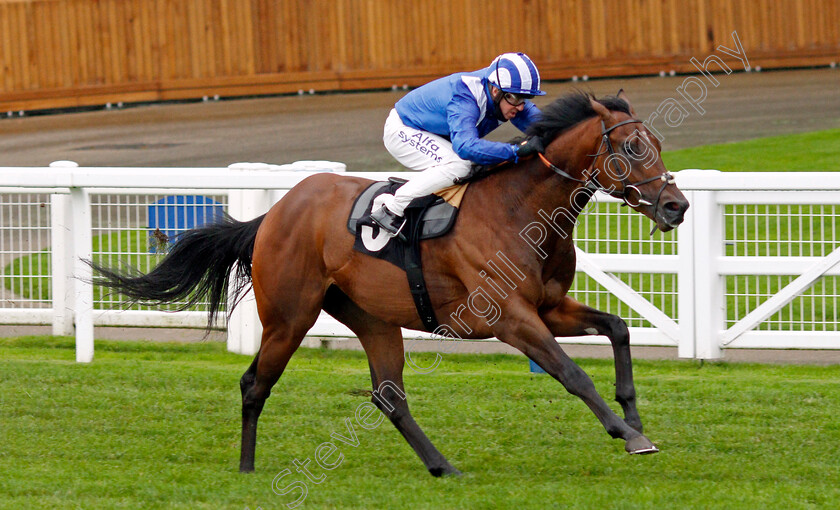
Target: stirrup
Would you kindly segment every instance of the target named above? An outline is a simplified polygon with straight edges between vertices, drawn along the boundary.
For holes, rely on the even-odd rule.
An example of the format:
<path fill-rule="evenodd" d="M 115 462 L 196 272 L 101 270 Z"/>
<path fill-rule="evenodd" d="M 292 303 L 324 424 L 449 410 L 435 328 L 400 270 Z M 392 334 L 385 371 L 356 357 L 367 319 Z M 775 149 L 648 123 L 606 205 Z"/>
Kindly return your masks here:
<path fill-rule="evenodd" d="M 400 234 L 406 223 L 405 218 L 397 216 L 384 206 L 371 213 L 371 220 L 383 230 L 391 237 L 396 237 Z"/>

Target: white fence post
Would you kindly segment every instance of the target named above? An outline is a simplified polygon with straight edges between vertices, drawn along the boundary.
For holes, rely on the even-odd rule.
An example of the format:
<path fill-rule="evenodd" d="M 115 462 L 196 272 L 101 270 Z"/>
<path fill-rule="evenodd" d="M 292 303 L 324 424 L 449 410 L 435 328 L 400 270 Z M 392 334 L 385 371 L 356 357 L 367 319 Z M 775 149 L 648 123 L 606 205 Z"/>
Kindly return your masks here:
<path fill-rule="evenodd" d="M 251 355 L 257 353 L 261 344 L 262 328 L 258 315 L 253 290 L 249 289 L 229 316 L 227 327 L 227 349 L 231 352 Z M 228 194 L 228 213 L 235 219 L 242 221 L 248 221 L 266 212 L 271 206 L 271 192 L 264 190 L 230 190 Z M 246 170 L 255 169 L 255 164 L 241 163 L 230 165 L 229 169 Z M 233 301 L 232 295 L 228 300 L 228 306 L 232 305 Z M 257 165 L 257 169 L 267 165 Z"/>
<path fill-rule="evenodd" d="M 725 327 L 725 313 L 726 307 L 723 277 L 718 273 L 718 259 L 724 256 L 723 233 L 723 212 L 716 200 L 716 191 L 694 191 L 691 206 L 694 210 L 692 215 L 694 240 L 693 252 L 694 260 L 694 311 L 695 359 L 716 359 L 722 357 L 720 334 Z"/>
<path fill-rule="evenodd" d="M 68 336 L 74 333 L 74 285 L 73 281 L 74 257 L 72 219 L 73 212 L 70 195 L 54 193 L 50 195 L 51 229 L 52 298 L 53 312 L 52 334 L 60 336 Z M 49 164 L 50 168 L 78 168 L 78 163 L 71 161 L 55 161 Z"/>
<path fill-rule="evenodd" d="M 65 194 L 52 194 L 50 198 L 51 206 L 51 216 L 52 298 L 53 312 L 52 335 L 67 336 L 74 334 L 74 296 L 73 269 L 74 259 L 72 219 L 72 210 L 70 196 Z"/>
<path fill-rule="evenodd" d="M 694 358 L 696 353 L 696 319 L 695 314 L 696 300 L 695 265 L 696 221 L 693 216 L 701 205 L 696 203 L 694 191 L 683 191 L 684 194 L 689 202 L 690 206 L 678 231 L 678 271 L 677 275 L 678 285 L 677 295 L 678 301 L 678 320 L 680 335 L 678 346 L 678 357 L 683 358 Z"/>
<path fill-rule="evenodd" d="M 73 282 L 75 310 L 76 340 L 76 362 L 92 362 L 94 351 L 93 302 L 92 269 L 82 260 L 92 260 L 92 228 L 90 199 L 88 190 L 84 188 L 72 187 L 70 191 L 72 205 L 73 245 Z"/>

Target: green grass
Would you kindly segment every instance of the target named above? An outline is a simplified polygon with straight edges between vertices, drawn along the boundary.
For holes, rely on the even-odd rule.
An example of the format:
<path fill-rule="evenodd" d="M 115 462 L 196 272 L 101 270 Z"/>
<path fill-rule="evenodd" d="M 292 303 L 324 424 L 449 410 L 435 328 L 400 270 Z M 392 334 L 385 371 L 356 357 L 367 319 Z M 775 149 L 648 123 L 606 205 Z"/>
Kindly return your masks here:
<path fill-rule="evenodd" d="M 635 369 L 640 408 L 648 435 L 662 450 L 657 456 L 626 456 L 620 441 L 610 439 L 584 404 L 547 376 L 530 374 L 522 357 L 449 355 L 431 375 L 406 374 L 407 389 L 414 416 L 439 448 L 465 476 L 438 480 L 428 475 L 416 455 L 387 420 L 372 431 L 356 427 L 359 447 L 337 444 L 345 460 L 319 484 L 308 482 L 309 494 L 300 508 L 784 508 L 838 508 L 840 491 L 836 483 L 840 450 L 840 367 L 639 361 Z M 370 384 L 366 360 L 361 353 L 300 349 L 268 401 L 260 422 L 256 474 L 237 474 L 240 418 L 238 379 L 251 359 L 224 352 L 221 344 L 178 344 L 98 341 L 93 364 L 75 364 L 72 339 L 51 337 L 0 339 L 0 434 L 0 508 L 283 508 L 297 496 L 272 493 L 272 480 L 282 469 L 292 470 L 281 486 L 304 477 L 294 471 L 293 460 L 314 459 L 314 451 L 335 432 L 346 434 L 345 421 L 363 401 Z M 603 396 L 612 401 L 613 366 L 611 360 L 581 360 Z M 324 473 L 312 460 L 312 475 Z"/>
<path fill-rule="evenodd" d="M 695 169 L 714 169 L 730 172 L 790 172 L 813 171 L 840 171 L 840 129 L 827 130 L 793 135 L 785 135 L 724 144 L 709 145 L 664 152 L 661 157 L 667 168 L 673 171 L 690 168 Z"/>

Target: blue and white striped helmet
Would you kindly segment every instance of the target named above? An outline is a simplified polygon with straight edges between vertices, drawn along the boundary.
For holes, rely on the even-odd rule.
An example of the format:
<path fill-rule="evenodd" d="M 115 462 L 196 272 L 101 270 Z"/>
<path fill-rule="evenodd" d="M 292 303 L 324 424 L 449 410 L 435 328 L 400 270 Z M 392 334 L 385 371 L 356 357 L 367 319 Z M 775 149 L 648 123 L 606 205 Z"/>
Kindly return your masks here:
<path fill-rule="evenodd" d="M 506 53 L 499 56 L 491 63 L 489 81 L 503 91 L 518 94 L 538 96 L 547 94 L 540 90 L 540 78 L 539 73 L 535 65 L 528 56 L 523 53 Z"/>

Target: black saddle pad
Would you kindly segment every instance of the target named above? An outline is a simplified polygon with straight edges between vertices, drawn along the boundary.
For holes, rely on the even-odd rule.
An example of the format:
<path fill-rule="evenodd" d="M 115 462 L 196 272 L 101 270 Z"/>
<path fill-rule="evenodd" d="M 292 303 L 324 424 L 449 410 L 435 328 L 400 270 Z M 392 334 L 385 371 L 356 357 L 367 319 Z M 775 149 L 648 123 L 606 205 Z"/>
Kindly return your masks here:
<path fill-rule="evenodd" d="M 405 270 L 405 243 L 398 238 L 390 238 L 376 226 L 369 217 L 374 204 L 378 207 L 377 197 L 384 194 L 392 194 L 406 181 L 396 179 L 387 181 L 375 182 L 362 192 L 356 200 L 351 210 L 346 227 L 355 237 L 354 249 L 362 253 L 387 260 Z M 443 236 L 450 231 L 457 217 L 458 209 L 434 194 L 414 200 L 405 210 L 406 224 L 402 232 L 408 240 L 417 235 L 420 240 Z"/>

